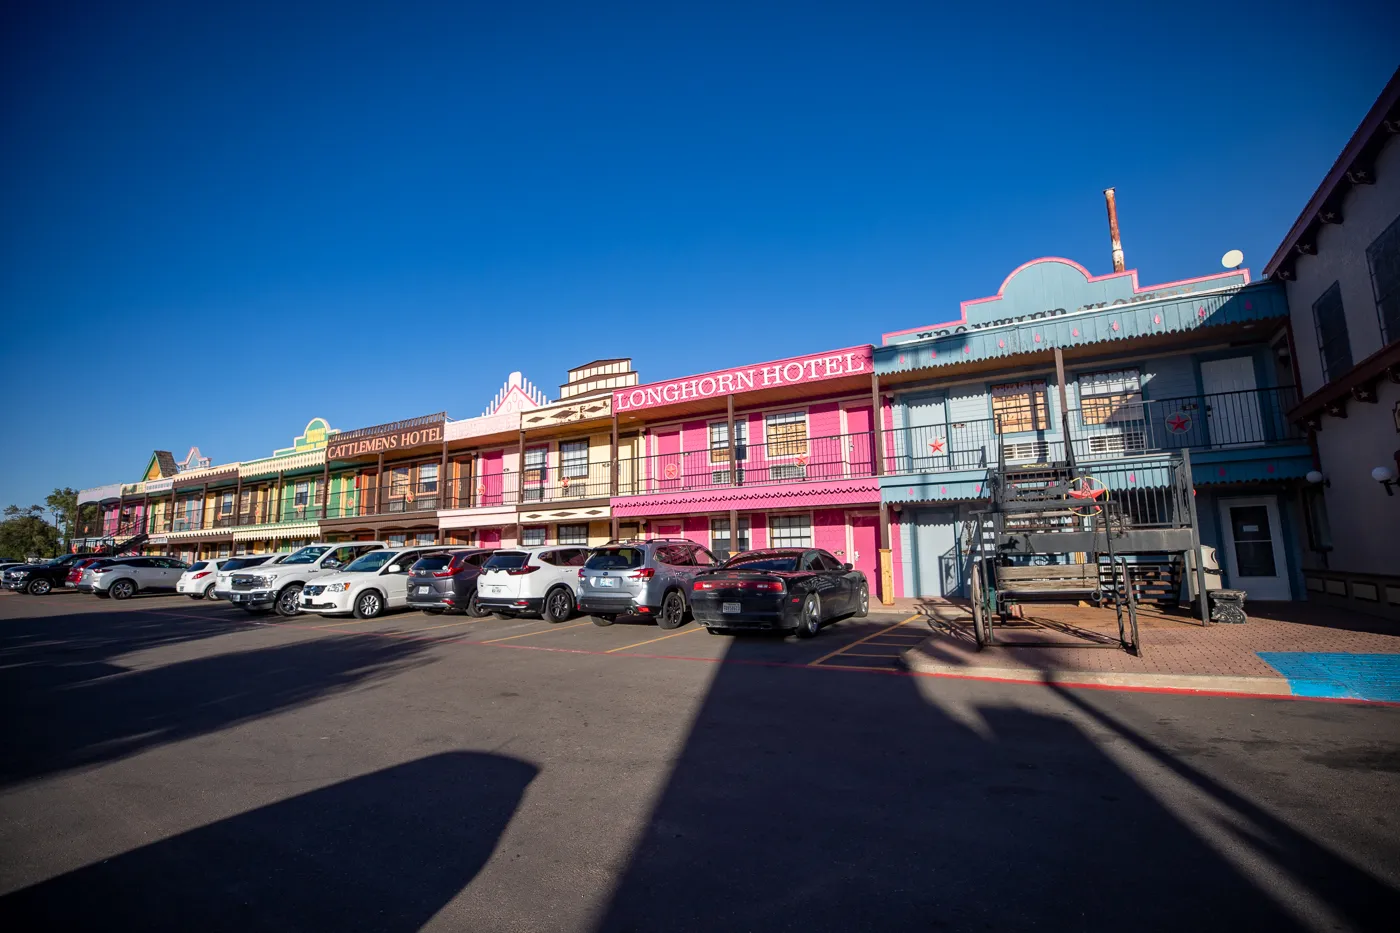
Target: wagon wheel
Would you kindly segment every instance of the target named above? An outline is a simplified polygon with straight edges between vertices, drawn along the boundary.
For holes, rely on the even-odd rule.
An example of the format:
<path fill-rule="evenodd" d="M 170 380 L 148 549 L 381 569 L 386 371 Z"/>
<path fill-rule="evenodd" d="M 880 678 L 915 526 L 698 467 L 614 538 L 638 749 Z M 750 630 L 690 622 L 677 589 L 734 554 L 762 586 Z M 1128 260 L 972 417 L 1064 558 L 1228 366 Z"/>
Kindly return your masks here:
<path fill-rule="evenodd" d="M 989 610 L 985 603 L 985 587 L 983 583 L 983 565 L 981 561 L 976 561 L 971 568 L 970 586 L 975 638 L 979 651 L 987 646 L 990 642 L 990 633 Z"/>
<path fill-rule="evenodd" d="M 1103 504 L 1108 498 L 1108 490 L 1103 482 L 1091 476 L 1085 475 L 1072 482 L 1066 496 L 1071 502 L 1069 511 L 1081 517 L 1091 517 L 1104 511 Z"/>

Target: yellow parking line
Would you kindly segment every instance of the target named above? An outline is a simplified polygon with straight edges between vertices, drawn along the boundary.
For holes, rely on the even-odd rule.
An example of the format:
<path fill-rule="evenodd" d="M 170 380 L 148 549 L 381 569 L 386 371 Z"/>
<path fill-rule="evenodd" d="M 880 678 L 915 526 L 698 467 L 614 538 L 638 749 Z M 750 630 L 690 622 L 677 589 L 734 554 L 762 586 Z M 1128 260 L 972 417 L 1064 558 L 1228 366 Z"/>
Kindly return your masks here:
<path fill-rule="evenodd" d="M 603 653 L 614 653 L 664 640 L 670 638 L 693 633 L 703 629 L 697 625 L 695 628 L 688 629 L 684 631 L 674 632 L 667 635 L 612 649 Z"/>
<path fill-rule="evenodd" d="M 590 619 L 585 621 L 559 626 L 552 626 L 545 629 L 494 639 L 483 641 L 482 644 L 488 644 L 530 636 L 550 632 L 555 632 L 580 626 L 593 624 Z"/>
<path fill-rule="evenodd" d="M 809 663 L 809 666 L 816 666 L 829 659 L 851 648 L 855 647 L 911 622 L 923 617 L 921 613 L 910 616 L 904 620 L 842 647 Z"/>

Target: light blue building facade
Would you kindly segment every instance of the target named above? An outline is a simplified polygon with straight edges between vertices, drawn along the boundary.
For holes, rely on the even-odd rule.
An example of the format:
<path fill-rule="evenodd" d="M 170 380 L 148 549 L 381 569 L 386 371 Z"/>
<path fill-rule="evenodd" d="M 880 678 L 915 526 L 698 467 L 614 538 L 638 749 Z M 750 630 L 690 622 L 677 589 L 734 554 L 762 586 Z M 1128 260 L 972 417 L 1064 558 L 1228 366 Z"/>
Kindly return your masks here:
<path fill-rule="evenodd" d="M 1224 585 L 1248 590 L 1252 599 L 1302 599 L 1299 490 L 1315 461 L 1306 437 L 1284 417 L 1297 400 L 1285 295 L 1277 282 L 1251 283 L 1246 269 L 1144 288 L 1133 270 L 1096 276 L 1072 260 L 1045 257 L 1014 269 L 993 296 L 963 302 L 957 319 L 884 335 L 873 362 L 891 409 L 881 499 L 890 516 L 896 594 L 910 596 L 965 596 L 971 510 L 984 500 L 987 472 L 1003 458 L 1008 466 L 1066 459 L 1067 455 L 1102 479 L 1124 505 L 1128 521 L 1150 527 L 1174 507 L 1164 492 L 1172 464 L 1189 451 L 1201 542 L 1216 549 Z M 1064 391 L 1056 374 L 1055 348 L 1064 354 Z"/>

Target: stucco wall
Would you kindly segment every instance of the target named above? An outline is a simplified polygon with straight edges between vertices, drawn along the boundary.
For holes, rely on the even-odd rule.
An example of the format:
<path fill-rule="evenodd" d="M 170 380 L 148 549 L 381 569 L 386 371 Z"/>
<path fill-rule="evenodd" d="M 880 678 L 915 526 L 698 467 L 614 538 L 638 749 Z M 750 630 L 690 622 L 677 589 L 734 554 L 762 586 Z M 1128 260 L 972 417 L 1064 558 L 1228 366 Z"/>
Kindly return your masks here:
<path fill-rule="evenodd" d="M 1400 138 L 1392 137 L 1377 159 L 1375 184 L 1354 187 L 1342 204 L 1342 225 L 1323 225 L 1318 235 L 1317 255 L 1298 257 L 1295 281 L 1287 283 L 1287 293 L 1298 353 L 1298 363 L 1304 395 L 1321 388 L 1323 379 L 1312 309 L 1313 303 L 1336 281 L 1340 286 L 1353 362 L 1359 361 L 1382 349 L 1381 333 L 1370 273 L 1365 250 L 1400 214 Z"/>

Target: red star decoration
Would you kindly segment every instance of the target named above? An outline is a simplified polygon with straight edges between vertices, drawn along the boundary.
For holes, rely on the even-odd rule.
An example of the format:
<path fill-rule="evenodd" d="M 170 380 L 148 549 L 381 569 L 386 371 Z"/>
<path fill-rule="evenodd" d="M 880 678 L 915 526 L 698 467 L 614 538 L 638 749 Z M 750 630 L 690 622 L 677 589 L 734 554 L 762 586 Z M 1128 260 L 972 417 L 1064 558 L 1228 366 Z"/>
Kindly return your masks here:
<path fill-rule="evenodd" d="M 1067 494 L 1073 498 L 1085 500 L 1096 499 L 1105 494 L 1107 489 L 1101 487 L 1096 489 L 1090 487 L 1087 480 L 1083 480 L 1077 489 L 1070 489 Z"/>
<path fill-rule="evenodd" d="M 930 443 L 929 446 L 934 453 L 942 452 L 945 444 L 945 440 L 941 438 Z"/>
<path fill-rule="evenodd" d="M 1167 419 L 1167 426 L 1175 433 L 1184 433 L 1189 426 L 1189 422 L 1181 413 L 1176 413 Z"/>

